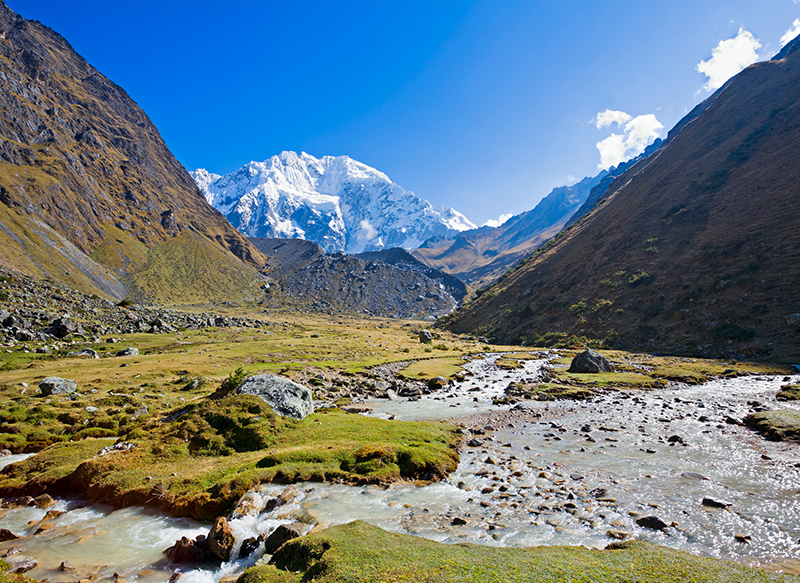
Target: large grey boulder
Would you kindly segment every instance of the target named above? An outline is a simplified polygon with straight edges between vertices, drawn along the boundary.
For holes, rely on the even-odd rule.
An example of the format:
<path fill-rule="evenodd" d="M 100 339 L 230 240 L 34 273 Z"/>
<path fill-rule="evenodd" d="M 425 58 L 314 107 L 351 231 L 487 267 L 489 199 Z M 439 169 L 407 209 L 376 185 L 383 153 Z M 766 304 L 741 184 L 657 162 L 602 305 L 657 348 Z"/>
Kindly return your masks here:
<path fill-rule="evenodd" d="M 120 357 L 131 356 L 138 356 L 140 353 L 139 349 L 135 347 L 131 347 L 124 349 L 117 352 L 116 356 Z"/>
<path fill-rule="evenodd" d="M 314 409 L 312 394 L 310 389 L 287 378 L 268 374 L 260 374 L 246 378 L 237 390 L 237 394 L 250 394 L 258 396 L 270 405 L 280 415 L 301 419 L 312 413 Z"/>
<path fill-rule="evenodd" d="M 77 388 L 77 382 L 74 380 L 65 379 L 58 377 L 49 377 L 39 381 L 39 388 L 44 396 L 74 393 Z"/>
<path fill-rule="evenodd" d="M 610 361 L 599 353 L 591 349 L 589 349 L 576 355 L 573 359 L 568 372 L 575 373 L 588 373 L 613 372 L 614 368 Z"/>

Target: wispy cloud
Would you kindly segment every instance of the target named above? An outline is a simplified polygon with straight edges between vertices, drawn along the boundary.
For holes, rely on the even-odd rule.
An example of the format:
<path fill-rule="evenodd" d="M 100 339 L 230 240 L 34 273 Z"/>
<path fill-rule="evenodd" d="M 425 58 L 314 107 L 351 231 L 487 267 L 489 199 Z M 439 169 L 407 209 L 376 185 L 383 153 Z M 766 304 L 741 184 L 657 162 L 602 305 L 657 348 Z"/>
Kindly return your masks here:
<path fill-rule="evenodd" d="M 642 153 L 646 147 L 659 137 L 661 131 L 664 127 L 657 119 L 654 114 L 641 115 L 634 118 L 624 112 L 611 112 L 607 109 L 606 112 L 599 113 L 596 119 L 598 130 L 612 123 L 616 123 L 623 127 L 623 133 L 614 133 L 596 144 L 602 158 L 597 169 L 605 169 L 619 164 Z M 613 122 L 600 124 L 600 117 L 608 113 L 619 114 Z"/>
<path fill-rule="evenodd" d="M 509 219 L 513 216 L 511 213 L 501 215 L 498 219 L 491 219 L 485 222 L 483 226 L 494 227 L 498 227 L 505 223 Z"/>
<path fill-rule="evenodd" d="M 720 41 L 712 52 L 712 57 L 706 61 L 702 61 L 696 66 L 696 70 L 705 75 L 707 80 L 703 87 L 708 92 L 719 88 L 730 78 L 738 73 L 751 64 L 758 60 L 757 50 L 763 45 L 748 31 L 741 26 L 737 35 L 732 38 Z"/>
<path fill-rule="evenodd" d="M 800 34 L 800 18 L 794 20 L 792 27 L 782 36 L 780 40 L 781 46 L 784 46 Z"/>

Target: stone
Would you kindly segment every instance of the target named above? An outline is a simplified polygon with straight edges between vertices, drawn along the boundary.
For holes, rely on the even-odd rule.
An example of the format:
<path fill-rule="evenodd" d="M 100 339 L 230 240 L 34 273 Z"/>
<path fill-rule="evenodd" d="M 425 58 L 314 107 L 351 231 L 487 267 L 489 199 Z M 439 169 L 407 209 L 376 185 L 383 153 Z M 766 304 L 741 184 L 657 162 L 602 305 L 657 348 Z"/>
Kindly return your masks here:
<path fill-rule="evenodd" d="M 19 574 L 25 573 L 35 568 L 39 564 L 34 558 L 21 555 L 15 555 L 13 556 L 6 556 L 4 559 L 10 567 L 9 572 Z"/>
<path fill-rule="evenodd" d="M 730 502 L 718 500 L 711 498 L 707 497 L 702 499 L 702 506 L 713 508 L 727 508 L 733 505 Z"/>
<path fill-rule="evenodd" d="M 48 377 L 39 382 L 39 387 L 43 395 L 45 396 L 74 393 L 77 389 L 77 382 L 74 380 L 64 379 L 60 377 Z"/>
<path fill-rule="evenodd" d="M 432 334 L 429 330 L 425 329 L 419 331 L 419 341 L 422 343 L 432 343 L 433 339 L 433 335 Z"/>
<path fill-rule="evenodd" d="M 78 332 L 78 326 L 72 321 L 68 315 L 63 316 L 54 320 L 53 320 L 50 326 L 50 333 L 57 338 L 63 338 L 71 334 Z"/>
<path fill-rule="evenodd" d="M 480 447 L 484 445 L 483 441 L 477 438 L 472 438 L 467 444 L 468 446 L 473 447 Z"/>
<path fill-rule="evenodd" d="M 432 390 L 440 390 L 446 386 L 448 381 L 444 377 L 438 376 L 428 380 L 427 387 Z"/>
<path fill-rule="evenodd" d="M 606 533 L 607 537 L 619 540 L 624 540 L 628 538 L 631 533 L 623 530 L 615 529 L 609 529 Z"/>
<path fill-rule="evenodd" d="M 9 530 L 4 528 L 0 528 L 0 542 L 15 540 L 22 538 L 18 535 L 17 535 Z"/>
<path fill-rule="evenodd" d="M 120 357 L 133 356 L 138 356 L 140 353 L 139 349 L 135 347 L 131 347 L 121 350 L 116 353 L 116 356 Z"/>
<path fill-rule="evenodd" d="M 644 528 L 647 528 L 653 530 L 664 530 L 669 527 L 665 522 L 656 516 L 650 516 L 641 517 L 636 519 L 636 524 Z"/>
<path fill-rule="evenodd" d="M 72 564 L 67 561 L 62 561 L 62 562 L 59 567 L 59 570 L 63 572 L 70 572 L 75 570 L 75 568 Z"/>
<path fill-rule="evenodd" d="M 50 495 L 45 493 L 38 496 L 33 499 L 33 504 L 38 508 L 42 509 L 50 507 L 56 504 L 56 501 Z"/>
<path fill-rule="evenodd" d="M 191 564 L 203 562 L 207 559 L 208 553 L 208 546 L 204 537 L 200 534 L 195 541 L 184 536 L 172 546 L 163 551 L 170 562 L 181 564 Z"/>
<path fill-rule="evenodd" d="M 302 536 L 301 528 L 303 524 L 297 523 L 292 524 L 282 524 L 265 539 L 265 553 L 272 555 L 284 544 L 289 541 Z"/>
<path fill-rule="evenodd" d="M 29 506 L 33 503 L 33 497 L 29 496 L 20 496 L 3 500 L 2 508 L 21 508 Z"/>
<path fill-rule="evenodd" d="M 239 394 L 251 394 L 259 397 L 272 407 L 280 415 L 298 419 L 303 419 L 314 411 L 312 393 L 310 389 L 287 378 L 269 374 L 260 374 L 246 378 L 236 391 Z"/>
<path fill-rule="evenodd" d="M 610 361 L 595 350 L 589 349 L 580 353 L 574 357 L 568 370 L 571 373 L 589 373 L 614 372 L 614 368 Z"/>
<path fill-rule="evenodd" d="M 87 357 L 93 359 L 98 359 L 100 358 L 97 352 L 91 348 L 87 348 L 80 351 L 69 352 L 66 356 L 79 357 Z"/>
<path fill-rule="evenodd" d="M 258 549 L 263 540 L 262 536 L 256 537 L 251 537 L 244 540 L 240 548 L 239 554 L 239 558 L 245 558 L 249 556 Z"/>
<path fill-rule="evenodd" d="M 451 523 L 451 525 L 455 526 L 466 525 L 467 523 L 468 522 L 464 519 L 459 517 L 454 517 Z"/>
<path fill-rule="evenodd" d="M 742 534 L 735 534 L 734 537 L 735 540 L 740 543 L 748 543 L 752 540 L 750 535 Z"/>
<path fill-rule="evenodd" d="M 215 557 L 222 561 L 229 561 L 231 557 L 231 552 L 235 543 L 235 539 L 231 529 L 225 517 L 217 517 L 214 522 L 207 538 L 208 548 L 209 552 Z"/>

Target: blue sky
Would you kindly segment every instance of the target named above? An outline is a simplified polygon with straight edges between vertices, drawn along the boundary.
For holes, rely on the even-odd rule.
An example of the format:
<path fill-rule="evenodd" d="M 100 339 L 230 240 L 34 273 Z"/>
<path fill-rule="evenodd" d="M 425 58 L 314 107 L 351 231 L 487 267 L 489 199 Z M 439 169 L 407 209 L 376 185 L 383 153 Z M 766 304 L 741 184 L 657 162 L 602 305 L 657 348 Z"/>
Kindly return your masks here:
<path fill-rule="evenodd" d="M 249 160 L 263 160 L 284 150 L 305 151 L 315 156 L 347 155 L 383 171 L 397 183 L 434 203 L 455 207 L 478 225 L 505 214 L 528 211 L 552 188 L 598 172 L 603 143 L 605 163 L 635 152 L 636 146 L 665 132 L 710 92 L 724 71 L 755 58 L 763 61 L 780 51 L 782 38 L 800 17 L 800 0 L 585 1 L 391 2 L 130 1 L 7 0 L 8 6 L 27 18 L 38 19 L 63 35 L 93 66 L 125 89 L 154 121 L 170 148 L 187 169 L 202 167 L 218 173 L 231 172 Z"/>

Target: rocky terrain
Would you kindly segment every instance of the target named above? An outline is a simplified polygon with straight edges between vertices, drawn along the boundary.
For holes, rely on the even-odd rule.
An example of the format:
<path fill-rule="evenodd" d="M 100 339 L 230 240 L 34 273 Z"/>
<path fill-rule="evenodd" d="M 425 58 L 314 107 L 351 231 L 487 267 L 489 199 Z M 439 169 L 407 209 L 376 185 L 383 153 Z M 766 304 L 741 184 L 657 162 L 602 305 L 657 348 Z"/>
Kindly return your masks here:
<path fill-rule="evenodd" d="M 410 269 L 373 260 L 366 260 L 341 253 L 325 254 L 320 246 L 315 243 L 298 239 L 252 239 L 251 243 L 270 259 L 266 269 L 272 282 L 266 285 L 265 306 L 293 305 L 316 311 L 335 313 L 344 312 L 399 318 L 434 318 L 451 312 L 458 303 L 449 290 L 464 296 L 466 292 L 451 282 L 449 288 L 442 282 L 447 279 L 447 274 L 438 274 L 415 265 Z"/>
<path fill-rule="evenodd" d="M 724 355 L 796 362 L 800 323 L 796 308 L 800 301 L 800 273 L 797 269 L 800 227 L 796 215 L 785 212 L 794 204 L 800 172 L 798 151 L 800 122 L 800 43 L 795 39 L 773 60 L 752 65 L 731 80 L 700 113 L 692 112 L 667 144 L 618 178 L 594 209 L 485 291 L 477 300 L 454 316 L 447 324 L 450 330 L 486 334 L 500 340 L 538 344 L 550 338 L 589 337 L 620 347 L 677 354 Z"/>
<path fill-rule="evenodd" d="M 48 281 L 37 280 L 14 272 L 0 271 L 0 334 L 4 339 L 6 348 L 30 341 L 39 341 L 63 343 L 80 342 L 100 342 L 103 335 L 118 335 L 144 332 L 158 334 L 184 329 L 195 330 L 207 327 L 263 327 L 267 325 L 264 321 L 237 317 L 229 317 L 208 313 L 187 313 L 123 302 L 118 304 L 96 296 L 90 296 Z M 41 347 L 36 351 L 49 352 L 48 348 Z"/>

